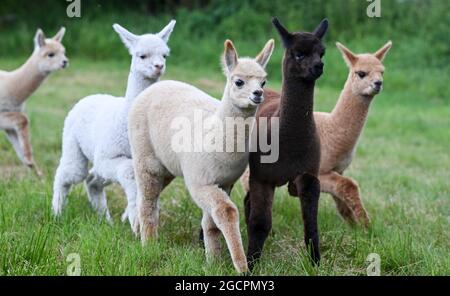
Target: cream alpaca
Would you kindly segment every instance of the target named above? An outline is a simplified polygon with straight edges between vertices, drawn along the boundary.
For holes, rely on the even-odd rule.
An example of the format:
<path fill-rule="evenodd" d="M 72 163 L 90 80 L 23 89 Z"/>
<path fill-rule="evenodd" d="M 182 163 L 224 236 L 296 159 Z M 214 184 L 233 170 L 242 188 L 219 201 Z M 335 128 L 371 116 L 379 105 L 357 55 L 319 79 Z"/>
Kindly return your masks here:
<path fill-rule="evenodd" d="M 257 105 L 261 102 L 266 76 L 265 67 L 272 53 L 274 41 L 270 40 L 262 51 L 255 59 L 239 58 L 231 41 L 225 41 L 224 66 L 227 81 L 221 103 L 192 85 L 174 81 L 163 81 L 155 84 L 139 95 L 130 113 L 129 131 L 136 178 L 138 186 L 138 216 L 142 243 L 152 237 L 156 237 L 159 217 L 158 201 L 160 193 L 175 176 L 183 176 L 187 187 L 194 201 L 203 211 L 202 227 L 204 231 L 206 256 L 210 258 L 220 254 L 220 231 L 224 236 L 235 267 L 238 272 L 246 272 L 248 268 L 239 230 L 238 210 L 229 197 L 232 186 L 245 169 L 248 161 L 248 151 L 240 152 L 175 152 L 170 143 L 176 132 L 168 127 L 178 118 L 187 118 L 194 126 L 193 114 L 201 109 L 206 114 L 206 118 L 214 118 L 224 124 L 227 118 L 253 118 Z M 215 126 L 203 134 L 205 138 L 211 134 L 223 139 L 227 135 Z M 248 133 L 241 133 L 234 130 L 234 139 L 248 144 Z"/>
<path fill-rule="evenodd" d="M 371 222 L 361 200 L 357 183 L 349 177 L 344 177 L 343 173 L 349 166 L 353 159 L 357 143 L 366 121 L 370 105 L 374 96 L 382 91 L 384 67 L 382 61 L 393 44 L 389 42 L 373 54 L 360 54 L 356 55 L 339 43 L 336 44 L 350 70 L 349 75 L 339 99 L 335 107 L 331 113 L 315 112 L 314 116 L 321 143 L 321 159 L 319 177 L 322 192 L 330 193 L 334 198 L 339 212 L 344 219 L 351 223 L 356 222 L 366 226 Z M 248 191 L 248 170 L 240 179 L 246 191 Z"/>
<path fill-rule="evenodd" d="M 8 138 L 21 161 L 27 166 L 33 169 L 39 176 L 42 173 L 37 168 L 33 158 L 31 145 L 29 137 L 29 125 L 28 118 L 24 112 L 25 106 L 25 102 L 29 97 L 41 84 L 49 74 L 68 65 L 68 60 L 65 54 L 65 49 L 61 42 L 65 32 L 65 28 L 61 28 L 57 34 L 51 39 L 46 39 L 42 30 L 38 29 L 34 38 L 34 50 L 30 58 L 19 68 L 11 72 L 0 71 L 0 130 L 4 130 Z"/>
<path fill-rule="evenodd" d="M 104 189 L 109 183 L 116 182 L 122 186 L 128 199 L 128 205 L 122 217 L 122 221 L 128 217 L 131 225 L 135 219 L 135 212 L 136 188 L 127 131 L 128 119 L 128 112 L 136 96 L 143 90 L 158 80 L 165 70 L 165 60 L 169 52 L 167 42 L 176 22 L 172 20 L 162 31 L 156 34 L 147 34 L 139 36 L 131 33 L 117 24 L 113 26 L 128 49 L 132 59 L 126 94 L 124 98 L 98 94 L 86 97 L 77 103 L 69 113 L 65 121 L 63 135 L 62 154 L 59 166 L 56 170 L 52 205 L 55 215 L 60 215 L 68 193 L 72 185 L 85 181 L 86 188 L 90 202 L 99 215 L 104 216 L 111 222 Z M 93 163 L 92 169 L 88 172 L 88 161 Z"/>

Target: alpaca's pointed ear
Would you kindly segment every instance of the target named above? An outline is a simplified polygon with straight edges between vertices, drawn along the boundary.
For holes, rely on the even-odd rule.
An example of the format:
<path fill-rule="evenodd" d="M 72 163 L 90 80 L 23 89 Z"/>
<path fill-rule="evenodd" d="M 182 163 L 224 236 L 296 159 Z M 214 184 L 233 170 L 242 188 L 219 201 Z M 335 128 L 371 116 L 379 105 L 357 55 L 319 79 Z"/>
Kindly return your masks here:
<path fill-rule="evenodd" d="M 327 32 L 329 23 L 327 19 L 323 19 L 319 25 L 316 28 L 313 32 L 313 33 L 317 38 L 322 39 L 326 33 Z"/>
<path fill-rule="evenodd" d="M 43 31 L 40 29 L 38 29 L 36 33 L 34 38 L 34 42 L 35 48 L 37 48 L 41 47 L 45 45 L 45 40 L 46 38 Z"/>
<path fill-rule="evenodd" d="M 139 38 L 140 37 L 130 32 L 118 24 L 114 24 L 113 27 L 120 37 L 122 41 L 129 50 L 130 54 L 136 44 Z"/>
<path fill-rule="evenodd" d="M 238 55 L 233 44 L 231 40 L 226 40 L 224 44 L 224 50 L 223 61 L 224 67 L 227 73 L 229 73 L 233 71 L 233 70 L 236 66 L 238 62 Z"/>
<path fill-rule="evenodd" d="M 61 27 L 61 28 L 57 33 L 52 39 L 56 41 L 61 43 L 62 40 L 64 36 L 66 31 L 65 27 Z"/>
<path fill-rule="evenodd" d="M 287 31 L 287 30 L 279 21 L 275 16 L 273 19 L 272 17 L 272 23 L 273 25 L 277 30 L 282 40 L 282 42 L 285 48 L 289 48 L 290 47 L 292 43 L 293 35 Z"/>
<path fill-rule="evenodd" d="M 382 62 L 386 55 L 388 53 L 392 46 L 392 41 L 388 41 L 386 44 L 375 53 L 374 52 L 375 57 L 379 59 Z"/>
<path fill-rule="evenodd" d="M 255 59 L 257 63 L 259 63 L 264 69 L 269 61 L 274 49 L 274 40 L 272 39 L 270 39 L 262 50 L 256 57 Z"/>
<path fill-rule="evenodd" d="M 355 54 L 343 45 L 341 43 L 337 42 L 336 45 L 342 54 L 343 57 L 345 61 L 349 67 L 353 67 L 353 64 L 354 66 L 358 59 L 358 58 Z"/>
<path fill-rule="evenodd" d="M 168 25 L 161 30 L 158 34 L 158 36 L 162 39 L 167 43 L 172 32 L 176 23 L 176 21 L 175 20 L 171 20 Z"/>

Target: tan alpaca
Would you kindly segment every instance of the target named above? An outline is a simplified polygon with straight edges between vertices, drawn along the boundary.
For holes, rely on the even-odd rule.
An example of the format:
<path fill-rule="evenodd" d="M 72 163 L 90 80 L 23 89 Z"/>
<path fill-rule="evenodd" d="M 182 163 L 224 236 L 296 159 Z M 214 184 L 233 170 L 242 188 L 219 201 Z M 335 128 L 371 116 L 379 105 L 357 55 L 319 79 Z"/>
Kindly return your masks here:
<path fill-rule="evenodd" d="M 349 75 L 343 90 L 335 107 L 331 113 L 315 112 L 314 116 L 321 143 L 321 159 L 319 176 L 322 192 L 330 193 L 334 198 L 339 212 L 345 220 L 351 223 L 357 222 L 367 227 L 370 222 L 369 218 L 361 200 L 358 186 L 355 181 L 342 175 L 352 162 L 359 137 L 366 121 L 371 101 L 382 89 L 384 68 L 382 61 L 392 45 L 390 41 L 374 54 L 360 54 L 356 55 L 339 43 L 336 44 L 343 56 L 350 70 Z M 248 192 L 248 169 L 241 178 L 241 183 Z M 265 90 L 265 96 L 280 96 L 273 91 Z"/>
<path fill-rule="evenodd" d="M 59 32 L 51 39 L 46 39 L 42 30 L 38 29 L 34 38 L 35 49 L 30 58 L 19 68 L 10 72 L 0 71 L 0 130 L 4 130 L 7 136 L 18 156 L 24 164 L 33 169 L 39 175 L 41 175 L 34 162 L 29 136 L 29 125 L 27 116 L 24 112 L 25 102 L 32 93 L 36 90 L 49 74 L 68 65 L 68 60 L 65 54 L 65 50 L 61 42 L 65 32 L 65 28 L 61 28 Z"/>

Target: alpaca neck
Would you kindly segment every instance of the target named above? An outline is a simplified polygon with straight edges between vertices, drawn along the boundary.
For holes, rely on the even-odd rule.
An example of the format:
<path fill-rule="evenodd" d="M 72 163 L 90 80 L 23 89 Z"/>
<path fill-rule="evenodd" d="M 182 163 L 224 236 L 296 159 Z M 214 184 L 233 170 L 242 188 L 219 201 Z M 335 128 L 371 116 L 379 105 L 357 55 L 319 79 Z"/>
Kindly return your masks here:
<path fill-rule="evenodd" d="M 152 84 L 158 81 L 160 79 L 157 79 L 149 78 L 139 73 L 133 69 L 133 64 L 132 64 L 128 78 L 127 87 L 125 96 L 127 103 L 127 107 L 130 108 L 136 97 L 144 90 Z"/>
<path fill-rule="evenodd" d="M 230 87 L 228 81 L 224 93 L 221 100 L 220 106 L 214 114 L 215 117 L 221 122 L 223 127 L 228 129 L 232 127 L 227 126 L 227 118 L 232 119 L 237 119 L 241 118 L 245 121 L 250 117 L 254 117 L 257 108 L 250 108 L 246 109 L 237 107 L 233 105 L 232 100 L 229 94 Z M 236 136 L 245 137 L 239 141 L 245 143 L 245 147 L 249 146 L 248 145 L 250 131 L 251 127 L 252 129 L 253 121 L 252 124 L 245 126 L 245 132 L 240 131 L 238 136 L 237 131 L 242 127 L 239 127 L 233 131 L 236 140 Z M 226 138 L 227 134 L 224 129 L 223 136 L 224 143 L 226 143 Z"/>
<path fill-rule="evenodd" d="M 345 133 L 339 133 L 341 139 L 340 141 L 351 146 L 355 145 L 360 135 L 365 124 L 371 101 L 373 97 L 355 95 L 352 91 L 350 76 L 346 83 L 338 101 L 330 116 L 330 119 L 333 125 L 341 129 L 345 129 Z"/>
<path fill-rule="evenodd" d="M 30 58 L 19 68 L 12 72 L 12 81 L 13 85 L 11 85 L 10 93 L 12 97 L 17 103 L 19 105 L 23 104 L 34 91 L 38 88 L 48 75 L 50 73 L 44 73 L 39 71 L 38 64 L 38 58 L 37 52 L 33 52 Z"/>
<path fill-rule="evenodd" d="M 302 136 L 302 133 L 310 133 L 314 132 L 313 107 L 314 92 L 315 82 L 305 81 L 292 78 L 285 78 L 284 76 L 283 81 L 281 99 L 279 112 L 280 122 L 280 138 L 284 135 L 289 137 Z"/>

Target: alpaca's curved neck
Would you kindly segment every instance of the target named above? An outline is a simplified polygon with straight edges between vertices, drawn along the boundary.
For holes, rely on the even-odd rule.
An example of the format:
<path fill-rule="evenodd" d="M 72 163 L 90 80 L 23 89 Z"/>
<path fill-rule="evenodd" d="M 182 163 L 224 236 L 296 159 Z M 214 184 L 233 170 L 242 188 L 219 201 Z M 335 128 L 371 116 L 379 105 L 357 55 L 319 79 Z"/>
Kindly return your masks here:
<path fill-rule="evenodd" d="M 132 102 L 141 92 L 152 84 L 158 81 L 158 79 L 152 79 L 144 76 L 144 75 L 137 73 L 132 68 L 129 73 L 127 87 L 125 97 L 127 101 Z"/>
<path fill-rule="evenodd" d="M 305 81 L 288 77 L 283 79 L 282 92 L 279 112 L 280 120 L 280 131 L 285 132 L 290 135 L 293 134 L 298 134 L 298 131 L 306 130 L 305 127 L 313 122 L 313 108 L 315 81 Z"/>
<path fill-rule="evenodd" d="M 33 52 L 29 59 L 20 67 L 12 72 L 11 72 L 13 79 L 12 78 L 13 85 L 10 86 L 10 93 L 18 105 L 19 104 L 23 104 L 34 91 L 38 88 L 48 75 L 50 73 L 42 73 L 39 69 L 37 59 L 39 58 L 35 52 Z"/>
<path fill-rule="evenodd" d="M 348 142 L 356 142 L 365 125 L 371 101 L 372 101 L 373 97 L 365 97 L 353 94 L 351 80 L 349 76 L 347 80 L 336 105 L 331 113 L 331 120 L 333 124 L 338 127 L 345 127 L 346 131 L 345 135 L 349 137 Z"/>

